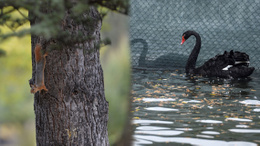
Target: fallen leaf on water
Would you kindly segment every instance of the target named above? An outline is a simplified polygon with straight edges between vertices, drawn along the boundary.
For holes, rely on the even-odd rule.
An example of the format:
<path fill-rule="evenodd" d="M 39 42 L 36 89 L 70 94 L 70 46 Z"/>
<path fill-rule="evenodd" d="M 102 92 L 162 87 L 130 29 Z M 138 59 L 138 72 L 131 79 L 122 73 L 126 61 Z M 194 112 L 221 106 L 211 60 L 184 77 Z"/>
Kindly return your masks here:
<path fill-rule="evenodd" d="M 133 117 L 133 120 L 139 120 L 141 118 L 139 117 Z"/>
<path fill-rule="evenodd" d="M 157 90 L 155 90 L 154 93 L 161 93 L 161 91 Z"/>
<path fill-rule="evenodd" d="M 213 92 L 209 95 L 215 96 L 216 94 L 217 93 Z"/>

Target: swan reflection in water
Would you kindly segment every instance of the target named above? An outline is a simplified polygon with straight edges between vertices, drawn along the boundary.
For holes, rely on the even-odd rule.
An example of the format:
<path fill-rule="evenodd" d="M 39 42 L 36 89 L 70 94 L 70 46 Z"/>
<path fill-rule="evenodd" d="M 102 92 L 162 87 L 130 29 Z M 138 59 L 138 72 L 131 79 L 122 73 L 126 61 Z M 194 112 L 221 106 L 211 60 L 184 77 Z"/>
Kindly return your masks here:
<path fill-rule="evenodd" d="M 138 66 L 135 67 L 138 68 L 153 68 L 173 70 L 173 68 L 179 67 L 184 68 L 185 66 L 185 64 L 181 63 L 183 60 L 187 60 L 189 56 L 178 53 L 174 53 L 170 52 L 164 53 L 163 52 L 160 48 L 157 53 L 157 50 L 153 48 L 153 49 L 149 51 L 149 47 L 147 41 L 143 39 L 139 38 L 135 39 L 134 39 L 130 42 L 131 46 L 133 46 L 137 44 L 136 48 L 140 51 L 140 55 L 137 52 L 136 55 L 137 56 L 139 55 L 138 60 L 136 60 Z M 138 47 L 138 45 L 141 45 L 141 47 Z M 160 55 L 163 54 L 165 55 Z"/>
<path fill-rule="evenodd" d="M 189 57 L 185 68 L 186 74 L 191 75 L 200 75 L 210 77 L 232 78 L 242 78 L 250 76 L 253 72 L 255 68 L 253 67 L 249 67 L 249 55 L 243 52 L 235 51 L 235 53 L 232 49 L 230 52 L 225 51 L 222 55 L 217 55 L 214 57 L 205 62 L 201 67 L 195 68 L 198 55 L 200 51 L 201 45 L 201 38 L 199 34 L 197 32 L 188 30 L 190 31 L 183 32 L 182 39 L 181 45 L 182 44 L 191 36 L 195 36 L 196 40 L 196 43 Z"/>

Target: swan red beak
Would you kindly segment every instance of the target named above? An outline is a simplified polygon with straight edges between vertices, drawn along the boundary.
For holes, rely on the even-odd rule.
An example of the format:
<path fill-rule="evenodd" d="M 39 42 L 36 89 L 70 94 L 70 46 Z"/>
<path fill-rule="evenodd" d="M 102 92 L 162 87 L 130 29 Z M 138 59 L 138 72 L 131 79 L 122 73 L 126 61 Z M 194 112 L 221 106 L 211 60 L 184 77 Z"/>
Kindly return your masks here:
<path fill-rule="evenodd" d="M 185 42 L 185 40 L 184 36 L 182 36 L 182 40 L 181 45 Z"/>

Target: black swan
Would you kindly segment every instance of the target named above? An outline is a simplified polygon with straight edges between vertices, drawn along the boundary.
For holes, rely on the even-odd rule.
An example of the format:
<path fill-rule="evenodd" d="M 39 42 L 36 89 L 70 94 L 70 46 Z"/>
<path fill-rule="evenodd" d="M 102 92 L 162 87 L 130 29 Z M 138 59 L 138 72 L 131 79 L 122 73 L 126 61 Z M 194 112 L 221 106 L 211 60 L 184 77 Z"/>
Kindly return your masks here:
<path fill-rule="evenodd" d="M 200 75 L 210 77 L 232 78 L 242 78 L 250 76 L 253 72 L 255 68 L 253 67 L 249 67 L 249 55 L 243 52 L 234 51 L 232 50 L 229 52 L 225 51 L 222 55 L 217 55 L 214 57 L 210 59 L 201 66 L 202 67 L 195 68 L 198 55 L 200 51 L 201 45 L 201 38 L 199 34 L 197 32 L 193 31 L 186 31 L 182 36 L 182 40 L 181 44 L 183 44 L 189 37 L 193 35 L 196 39 L 196 43 L 189 57 L 185 68 L 186 74 L 193 75 Z"/>

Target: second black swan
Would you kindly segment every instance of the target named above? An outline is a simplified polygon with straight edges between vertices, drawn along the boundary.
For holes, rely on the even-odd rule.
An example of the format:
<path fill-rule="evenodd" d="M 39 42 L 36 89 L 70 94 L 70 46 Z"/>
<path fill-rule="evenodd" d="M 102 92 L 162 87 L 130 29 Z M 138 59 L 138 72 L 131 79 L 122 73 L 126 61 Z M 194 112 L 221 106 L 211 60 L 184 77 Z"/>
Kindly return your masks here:
<path fill-rule="evenodd" d="M 210 77 L 232 78 L 242 78 L 250 76 L 253 72 L 255 68 L 253 67 L 249 67 L 249 55 L 243 52 L 235 51 L 231 50 L 230 52 L 225 51 L 224 53 L 220 55 L 216 55 L 216 56 L 210 59 L 201 66 L 202 67 L 195 68 L 198 55 L 200 51 L 201 45 L 201 38 L 199 34 L 197 32 L 188 30 L 190 31 L 183 32 L 182 39 L 181 45 L 182 44 L 192 35 L 196 37 L 196 43 L 189 57 L 185 68 L 186 74 L 193 75 L 200 75 Z"/>

